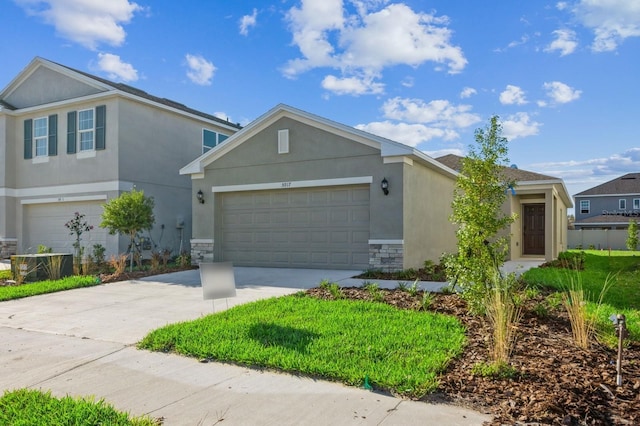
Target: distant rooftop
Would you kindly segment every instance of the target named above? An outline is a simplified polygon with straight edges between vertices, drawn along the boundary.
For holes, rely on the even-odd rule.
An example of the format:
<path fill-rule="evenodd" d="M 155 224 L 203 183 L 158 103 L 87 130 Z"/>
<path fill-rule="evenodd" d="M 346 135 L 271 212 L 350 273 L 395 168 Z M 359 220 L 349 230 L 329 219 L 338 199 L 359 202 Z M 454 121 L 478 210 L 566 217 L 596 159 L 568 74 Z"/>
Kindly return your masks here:
<path fill-rule="evenodd" d="M 575 195 L 576 196 L 604 195 L 627 194 L 636 194 L 640 193 L 640 173 L 630 173 L 581 192 Z"/>

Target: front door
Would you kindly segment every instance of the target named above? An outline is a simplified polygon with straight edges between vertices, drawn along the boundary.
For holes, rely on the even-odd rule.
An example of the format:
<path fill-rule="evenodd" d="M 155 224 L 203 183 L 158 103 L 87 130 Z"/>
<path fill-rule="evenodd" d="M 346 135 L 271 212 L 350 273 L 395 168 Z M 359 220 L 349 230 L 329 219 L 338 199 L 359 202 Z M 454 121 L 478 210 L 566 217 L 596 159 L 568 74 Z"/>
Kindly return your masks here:
<path fill-rule="evenodd" d="M 524 206 L 524 218 L 523 223 L 524 227 L 523 232 L 523 255 L 545 255 L 545 204 L 528 204 Z"/>

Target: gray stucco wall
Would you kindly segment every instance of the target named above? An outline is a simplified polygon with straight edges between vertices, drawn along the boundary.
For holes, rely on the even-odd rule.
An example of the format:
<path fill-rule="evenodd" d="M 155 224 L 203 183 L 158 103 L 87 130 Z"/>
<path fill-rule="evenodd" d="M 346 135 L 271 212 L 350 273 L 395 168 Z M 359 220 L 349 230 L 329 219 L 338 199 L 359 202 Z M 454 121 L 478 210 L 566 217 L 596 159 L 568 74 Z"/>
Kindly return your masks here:
<path fill-rule="evenodd" d="M 72 99 L 93 94 L 100 93 L 101 90 L 90 86 L 75 79 L 70 78 L 58 72 L 45 68 L 38 68 L 29 77 L 29 84 L 22 85 L 5 99 L 8 103 L 19 109 L 45 104 L 61 100 Z"/>
<path fill-rule="evenodd" d="M 575 216 L 576 222 L 590 217 L 597 216 L 607 213 L 612 214 L 616 214 L 613 212 L 623 212 L 623 210 L 619 209 L 619 200 L 623 199 L 626 200 L 626 212 L 634 214 L 640 215 L 640 209 L 633 210 L 633 199 L 640 199 L 640 194 L 627 194 L 623 195 L 599 196 L 585 196 L 575 197 Z M 590 209 L 589 213 L 583 214 L 580 209 L 580 200 L 586 200 L 590 201 Z"/>
<path fill-rule="evenodd" d="M 405 217 L 404 230 L 404 247 L 405 251 L 404 268 L 418 268 L 423 266 L 425 260 L 430 260 L 438 264 L 443 253 L 453 253 L 457 251 L 456 245 L 455 226 L 449 220 L 452 210 L 451 206 L 455 185 L 455 179 L 418 163 L 414 161 L 413 165 L 404 164 L 405 199 L 404 206 Z"/>

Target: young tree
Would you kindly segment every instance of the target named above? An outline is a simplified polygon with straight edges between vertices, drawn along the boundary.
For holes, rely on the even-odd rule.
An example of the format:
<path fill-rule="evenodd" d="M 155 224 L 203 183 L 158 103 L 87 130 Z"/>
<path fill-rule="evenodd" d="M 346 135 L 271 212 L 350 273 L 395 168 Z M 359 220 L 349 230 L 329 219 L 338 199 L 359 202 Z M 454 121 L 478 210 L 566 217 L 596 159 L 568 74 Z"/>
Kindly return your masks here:
<path fill-rule="evenodd" d="M 484 312 L 483 302 L 491 289 L 494 275 L 502 265 L 508 248 L 506 237 L 497 235 L 515 220 L 516 215 L 505 215 L 502 211 L 502 206 L 506 198 L 506 191 L 516 183 L 507 179 L 503 172 L 504 168 L 507 164 L 507 139 L 501 135 L 502 129 L 498 116 L 493 116 L 485 128 L 476 129 L 475 134 L 476 147 L 470 146 L 468 156 L 462 160 L 462 167 L 456 183 L 454 194 L 452 222 L 458 225 L 457 231 L 458 253 L 449 257 L 446 261 L 448 279 L 462 289 L 463 296 L 468 302 L 471 310 L 475 312 Z"/>
<path fill-rule="evenodd" d="M 133 255 L 134 241 L 137 234 L 141 231 L 146 230 L 150 230 L 155 221 L 153 211 L 154 205 L 154 201 L 152 197 L 146 197 L 143 191 L 137 191 L 133 189 L 129 192 L 122 193 L 119 197 L 112 199 L 104 205 L 100 227 L 105 228 L 112 234 L 118 233 L 129 236 L 131 249 L 130 270 L 133 268 Z"/>
<path fill-rule="evenodd" d="M 626 241 L 626 245 L 628 249 L 632 251 L 636 250 L 639 242 L 638 231 L 638 226 L 636 220 L 630 220 L 628 228 L 628 235 Z"/>

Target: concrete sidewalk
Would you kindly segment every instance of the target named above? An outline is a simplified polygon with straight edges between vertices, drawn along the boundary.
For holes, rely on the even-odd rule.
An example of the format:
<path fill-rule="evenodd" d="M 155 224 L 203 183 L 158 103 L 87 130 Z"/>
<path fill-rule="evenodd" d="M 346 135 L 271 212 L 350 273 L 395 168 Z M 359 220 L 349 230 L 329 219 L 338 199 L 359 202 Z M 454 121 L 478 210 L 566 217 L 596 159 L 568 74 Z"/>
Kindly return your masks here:
<path fill-rule="evenodd" d="M 170 354 L 154 353 L 135 349 L 135 343 L 151 330 L 169 323 L 194 319 L 213 312 L 212 301 L 203 301 L 198 271 L 186 271 L 138 280 L 103 285 L 0 303 L 0 389 L 7 390 L 26 387 L 51 390 L 54 395 L 94 396 L 105 400 L 121 410 L 163 418 L 165 425 L 212 425 L 222 421 L 228 425 L 415 425 L 479 425 L 489 420 L 490 416 L 459 407 L 403 400 L 387 395 L 314 379 L 217 363 L 201 363 L 197 360 Z M 279 270 L 263 268 L 236 268 L 237 297 L 228 300 L 229 307 L 259 299 L 293 293 L 301 289 L 316 286 L 323 278 L 347 286 L 355 271 Z M 227 308 L 223 299 L 215 304 L 215 311 Z"/>

